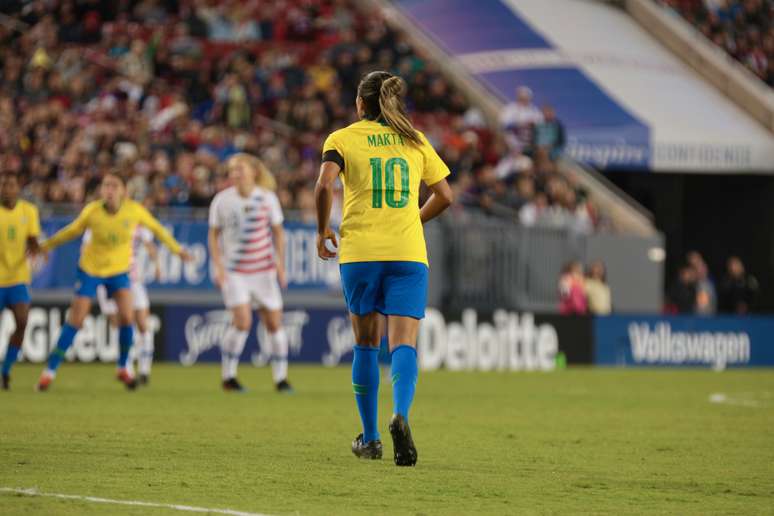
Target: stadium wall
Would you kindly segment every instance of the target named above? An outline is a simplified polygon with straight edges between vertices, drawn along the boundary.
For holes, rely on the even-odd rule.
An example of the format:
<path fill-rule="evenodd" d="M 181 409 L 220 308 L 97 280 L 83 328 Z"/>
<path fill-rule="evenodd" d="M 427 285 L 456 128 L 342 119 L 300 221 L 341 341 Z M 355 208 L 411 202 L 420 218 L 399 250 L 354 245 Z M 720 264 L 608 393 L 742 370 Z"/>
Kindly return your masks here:
<path fill-rule="evenodd" d="M 481 371 L 550 371 L 563 368 L 566 364 L 629 367 L 696 367 L 722 370 L 731 367 L 774 367 L 774 348 L 770 344 L 770 337 L 774 332 L 774 317 L 729 317 L 639 316 L 573 317 L 499 309 L 489 313 L 468 309 L 453 313 L 429 308 L 420 329 L 418 349 L 422 370 Z M 229 322 L 230 314 L 218 305 L 168 305 L 153 307 L 151 321 L 157 360 L 190 366 L 197 363 L 218 361 L 220 357 L 218 346 Z M 343 308 L 316 308 L 305 306 L 287 306 L 284 320 L 289 339 L 291 362 L 315 364 L 330 367 L 351 362 L 354 340 L 347 314 Z M 22 360 L 42 363 L 54 347 L 65 316 L 67 304 L 35 302 L 31 311 Z M 86 318 L 83 329 L 66 355 L 68 361 L 112 363 L 118 356 L 117 330 L 110 328 L 106 316 L 95 314 Z M 257 366 L 267 365 L 269 357 L 262 344 L 267 341 L 263 327 L 259 325 L 251 331 L 242 360 Z M 14 327 L 12 315 L 7 310 L 0 318 L 0 357 L 4 356 L 8 339 Z M 383 348 L 381 359 L 387 363 L 387 351 Z"/>

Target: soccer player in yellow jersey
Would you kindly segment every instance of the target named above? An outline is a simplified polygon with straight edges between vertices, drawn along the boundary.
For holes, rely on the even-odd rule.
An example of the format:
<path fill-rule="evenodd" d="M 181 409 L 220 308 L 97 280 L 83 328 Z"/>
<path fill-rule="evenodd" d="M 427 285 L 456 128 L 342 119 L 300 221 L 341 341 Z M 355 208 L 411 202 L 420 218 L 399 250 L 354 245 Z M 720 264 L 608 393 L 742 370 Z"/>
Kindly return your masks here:
<path fill-rule="evenodd" d="M 130 268 L 132 256 L 132 238 L 138 225 L 146 227 L 163 243 L 186 262 L 191 257 L 159 222 L 140 204 L 127 198 L 125 185 L 121 177 L 115 174 L 107 174 L 102 180 L 99 191 L 100 199 L 87 204 L 76 219 L 42 244 L 43 251 L 49 251 L 81 235 L 89 228 L 92 237 L 82 248 L 79 263 L 75 297 L 71 304 L 67 320 L 62 328 L 56 347 L 49 356 L 47 368 L 41 375 L 37 389 L 43 391 L 48 389 L 66 352 L 71 345 L 86 316 L 89 312 L 98 286 L 104 285 L 109 296 L 115 300 L 118 310 L 120 352 L 118 362 L 118 378 L 130 389 L 136 388 L 136 380 L 126 367 L 133 340 L 133 304 L 128 273 Z"/>
<path fill-rule="evenodd" d="M 414 128 L 406 115 L 402 99 L 406 87 L 402 79 L 385 72 L 371 72 L 358 85 L 356 107 L 360 121 L 332 133 L 324 143 L 321 170 L 315 190 L 318 222 L 317 254 L 323 259 L 335 258 L 336 254 L 328 245 L 336 246 L 336 238 L 329 226 L 333 183 L 340 176 L 344 186 L 343 220 L 340 228 L 341 242 L 338 251 L 343 289 L 356 340 L 352 369 L 352 383 L 364 431 L 352 443 L 352 452 L 360 458 L 377 459 L 382 458 L 382 446 L 377 428 L 377 413 L 379 380 L 378 353 L 381 331 L 380 318 L 386 315 L 393 389 L 394 411 L 389 427 L 394 446 L 394 460 L 397 466 L 414 466 L 417 460 L 417 453 L 408 424 L 408 413 L 413 400 L 418 373 L 416 347 L 419 320 L 423 318 L 427 299 L 428 263 L 422 224 L 434 218 L 446 209 L 452 201 L 452 192 L 446 180 L 449 170 L 421 132 Z M 424 182 L 433 193 L 420 209 L 419 202 L 419 182 Z"/>
<path fill-rule="evenodd" d="M 37 253 L 39 249 L 38 238 L 40 231 L 38 211 L 34 205 L 18 198 L 20 189 L 19 178 L 13 173 L 7 172 L 0 175 L 0 313 L 7 307 L 13 312 L 16 326 L 14 333 L 10 336 L 2 369 L 2 387 L 5 391 L 9 388 L 11 367 L 16 361 L 21 350 L 26 328 L 30 305 L 28 286 L 31 280 L 30 269 L 27 257 L 28 253 Z"/>

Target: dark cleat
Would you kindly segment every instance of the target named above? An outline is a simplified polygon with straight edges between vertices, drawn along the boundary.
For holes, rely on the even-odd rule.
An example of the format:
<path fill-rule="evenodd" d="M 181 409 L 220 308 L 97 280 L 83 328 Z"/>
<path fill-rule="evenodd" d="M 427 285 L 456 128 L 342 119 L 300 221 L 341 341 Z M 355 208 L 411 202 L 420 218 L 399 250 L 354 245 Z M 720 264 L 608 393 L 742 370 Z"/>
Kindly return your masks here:
<path fill-rule="evenodd" d="M 244 392 L 245 388 L 238 382 L 236 378 L 232 378 L 223 381 L 222 385 L 223 391 Z"/>
<path fill-rule="evenodd" d="M 147 386 L 149 383 L 149 377 L 150 376 L 142 374 L 138 376 L 138 384 L 141 386 Z"/>
<path fill-rule="evenodd" d="M 132 391 L 136 390 L 137 386 L 137 379 L 125 369 L 120 369 L 117 374 L 117 378 L 120 382 L 124 384 L 128 391 Z"/>
<path fill-rule="evenodd" d="M 361 432 L 352 443 L 352 453 L 359 458 L 364 459 L 378 460 L 382 459 L 383 451 L 382 441 L 378 440 L 368 441 L 367 443 L 363 441 L 363 435 Z"/>
<path fill-rule="evenodd" d="M 2 389 L 5 390 L 9 390 L 10 386 L 10 376 L 6 374 L 2 374 Z"/>
<path fill-rule="evenodd" d="M 394 461 L 397 466 L 415 466 L 418 456 L 411 434 L 409 426 L 404 417 L 396 413 L 392 418 L 389 427 L 393 442 L 394 448 Z"/>
<path fill-rule="evenodd" d="M 295 391 L 294 390 L 287 380 L 282 380 L 276 384 L 276 389 L 278 393 L 291 394 Z"/>

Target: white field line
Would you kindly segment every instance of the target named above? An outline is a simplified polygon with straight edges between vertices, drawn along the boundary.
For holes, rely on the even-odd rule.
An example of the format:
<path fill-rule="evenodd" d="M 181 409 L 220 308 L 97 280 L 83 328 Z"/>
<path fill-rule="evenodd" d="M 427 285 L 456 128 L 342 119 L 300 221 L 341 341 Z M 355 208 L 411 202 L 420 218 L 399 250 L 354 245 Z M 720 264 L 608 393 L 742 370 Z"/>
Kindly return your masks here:
<path fill-rule="evenodd" d="M 23 495 L 82 501 L 96 503 L 145 507 L 169 509 L 188 512 L 220 514 L 232 516 L 268 516 L 264 514 L 247 512 L 229 509 L 210 508 L 181 505 L 129 500 L 120 500 L 89 496 L 41 492 L 36 489 L 22 488 L 0 487 L 0 493 L 11 493 Z"/>
<path fill-rule="evenodd" d="M 735 406 L 740 406 L 754 408 L 760 408 L 766 406 L 765 402 L 761 400 L 751 399 L 747 399 L 740 397 L 731 397 L 723 393 L 714 393 L 709 396 L 709 402 L 716 404 L 723 404 Z"/>

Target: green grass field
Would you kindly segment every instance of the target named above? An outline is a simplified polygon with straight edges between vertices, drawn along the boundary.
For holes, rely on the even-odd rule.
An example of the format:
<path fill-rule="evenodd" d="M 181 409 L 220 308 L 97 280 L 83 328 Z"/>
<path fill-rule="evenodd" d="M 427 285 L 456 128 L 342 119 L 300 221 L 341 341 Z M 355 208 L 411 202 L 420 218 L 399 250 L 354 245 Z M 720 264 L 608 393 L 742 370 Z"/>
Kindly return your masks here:
<path fill-rule="evenodd" d="M 251 392 L 227 395 L 219 390 L 219 367 L 156 365 L 151 388 L 128 394 L 113 378 L 112 367 L 65 364 L 51 392 L 40 394 L 31 391 L 41 367 L 22 364 L 16 368 L 12 392 L 0 392 L 0 488 L 34 488 L 42 492 L 166 503 L 273 514 L 540 514 L 549 513 L 774 514 L 774 374 L 769 371 L 646 371 L 575 369 L 547 374 L 422 372 L 411 422 L 420 457 L 416 468 L 396 468 L 392 461 L 392 446 L 386 429 L 391 403 L 391 391 L 384 372 L 380 421 L 385 441 L 385 461 L 357 461 L 348 448 L 359 427 L 347 368 L 294 367 L 290 374 L 298 393 L 279 397 L 271 388 L 268 371 L 242 366 L 240 375 Z M 1 492 L 0 514 L 184 514 L 170 509 L 113 505 Z M 709 403 L 713 393 L 722 393 L 739 405 Z"/>

